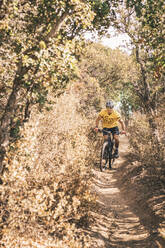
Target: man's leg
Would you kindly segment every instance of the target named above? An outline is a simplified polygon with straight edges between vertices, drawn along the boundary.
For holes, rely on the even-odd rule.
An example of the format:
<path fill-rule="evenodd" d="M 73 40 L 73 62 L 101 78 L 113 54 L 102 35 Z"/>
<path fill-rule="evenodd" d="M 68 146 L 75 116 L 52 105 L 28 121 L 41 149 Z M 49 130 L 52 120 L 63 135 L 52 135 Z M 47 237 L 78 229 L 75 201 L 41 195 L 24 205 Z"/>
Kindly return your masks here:
<path fill-rule="evenodd" d="M 106 132 L 107 131 L 109 130 L 107 128 L 103 128 L 103 135 L 104 143 L 107 139 L 108 141 L 108 136 Z"/>
<path fill-rule="evenodd" d="M 108 135 L 103 135 L 104 141 L 107 141 L 108 139 Z"/>

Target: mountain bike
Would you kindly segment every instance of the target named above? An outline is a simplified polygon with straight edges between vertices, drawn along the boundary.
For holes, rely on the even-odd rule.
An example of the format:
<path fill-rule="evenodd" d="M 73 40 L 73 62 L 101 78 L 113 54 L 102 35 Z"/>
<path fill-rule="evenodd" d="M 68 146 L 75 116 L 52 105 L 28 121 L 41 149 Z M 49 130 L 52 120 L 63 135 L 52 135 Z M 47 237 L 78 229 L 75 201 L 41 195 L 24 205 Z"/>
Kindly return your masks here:
<path fill-rule="evenodd" d="M 108 135 L 108 139 L 105 141 L 104 142 L 102 146 L 101 152 L 100 163 L 100 170 L 103 171 L 107 169 L 109 165 L 109 169 L 111 169 L 113 164 L 115 160 L 115 157 L 113 155 L 114 139 L 112 134 L 111 131 L 105 131 Z M 97 130 L 100 132 L 104 132 L 103 131 L 102 129 Z"/>

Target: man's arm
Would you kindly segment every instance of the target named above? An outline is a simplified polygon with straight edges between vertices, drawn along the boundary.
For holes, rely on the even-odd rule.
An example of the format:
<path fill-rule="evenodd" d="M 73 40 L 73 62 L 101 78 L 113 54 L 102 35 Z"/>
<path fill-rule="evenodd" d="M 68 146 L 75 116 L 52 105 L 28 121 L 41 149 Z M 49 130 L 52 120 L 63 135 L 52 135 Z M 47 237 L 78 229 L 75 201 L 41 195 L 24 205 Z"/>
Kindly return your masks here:
<path fill-rule="evenodd" d="M 121 123 L 122 130 L 122 134 L 126 134 L 124 121 L 121 119 L 119 121 L 120 125 Z"/>
<path fill-rule="evenodd" d="M 96 120 L 96 126 L 98 129 L 99 122 L 101 119 L 101 117 L 99 115 Z"/>
<path fill-rule="evenodd" d="M 96 124 L 95 131 L 98 132 L 99 121 L 101 120 L 101 116 L 98 116 L 96 120 Z"/>

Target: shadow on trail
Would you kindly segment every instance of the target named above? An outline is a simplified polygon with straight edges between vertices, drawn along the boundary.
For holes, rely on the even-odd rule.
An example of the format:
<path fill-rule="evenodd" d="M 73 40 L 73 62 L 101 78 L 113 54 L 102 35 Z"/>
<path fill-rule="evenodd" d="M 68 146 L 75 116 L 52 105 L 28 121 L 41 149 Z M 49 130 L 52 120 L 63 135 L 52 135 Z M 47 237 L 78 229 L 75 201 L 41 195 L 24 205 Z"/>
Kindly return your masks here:
<path fill-rule="evenodd" d="M 98 208 L 93 210 L 93 214 L 95 215 L 95 225 L 92 225 L 92 229 L 86 229 L 85 233 L 89 235 L 94 241 L 93 247 L 106 248 L 165 248 L 165 241 L 158 231 L 160 225 L 164 220 L 162 214 L 156 214 L 151 208 L 152 203 L 157 206 L 157 212 L 162 211 L 161 207 L 165 198 L 160 186 L 155 180 L 154 187 L 154 192 L 151 191 L 151 187 L 146 183 L 151 175 L 146 175 L 142 177 L 143 169 L 142 167 L 130 165 L 130 156 L 124 156 L 123 163 L 119 162 L 119 164 L 115 166 L 113 170 L 101 173 L 96 167 L 94 181 L 94 189 L 98 196 Z M 138 185 L 136 182 L 138 176 Z"/>
<path fill-rule="evenodd" d="M 119 167 L 117 172 L 114 176 L 117 180 L 117 187 L 119 187 L 123 198 L 126 204 L 128 204 L 131 211 L 138 217 L 139 221 L 148 233 L 146 241 L 149 242 L 147 247 L 143 246 L 145 248 L 151 248 L 149 247 L 157 248 L 161 248 L 165 247 L 165 240 L 160 234 L 159 230 L 160 224 L 165 222 L 164 210 L 165 191 L 162 186 L 162 184 L 157 175 L 154 168 L 150 168 L 147 170 L 142 164 L 136 163 L 130 165 L 130 154 L 125 157 L 125 162 Z"/>

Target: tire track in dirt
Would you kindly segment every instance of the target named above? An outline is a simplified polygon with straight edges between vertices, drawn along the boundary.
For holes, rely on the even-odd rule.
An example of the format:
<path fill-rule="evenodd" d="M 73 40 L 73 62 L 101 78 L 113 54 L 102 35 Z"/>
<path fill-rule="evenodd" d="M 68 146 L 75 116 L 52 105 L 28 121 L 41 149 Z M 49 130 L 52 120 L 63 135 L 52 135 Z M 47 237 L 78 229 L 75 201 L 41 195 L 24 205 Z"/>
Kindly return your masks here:
<path fill-rule="evenodd" d="M 91 226 L 86 232 L 89 235 L 91 243 L 91 247 L 97 248 L 163 248 L 154 238 L 150 233 L 146 227 L 136 214 L 136 211 L 133 211 L 133 208 L 129 206 L 129 195 L 123 195 L 118 185 L 120 180 L 118 172 L 125 161 L 124 156 L 128 151 L 128 141 L 126 137 L 121 137 L 120 156 L 118 160 L 116 160 L 112 170 L 108 170 L 104 172 L 100 172 L 98 168 L 93 170 L 94 176 L 93 191 L 96 192 L 98 198 L 97 201 L 98 209 L 94 210 L 93 213 L 94 222 Z"/>

